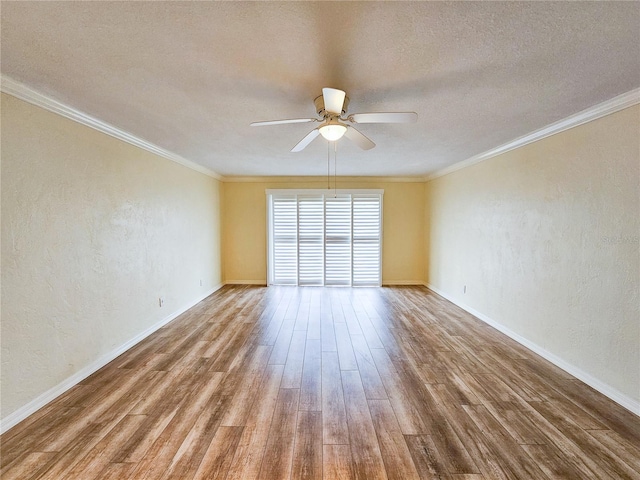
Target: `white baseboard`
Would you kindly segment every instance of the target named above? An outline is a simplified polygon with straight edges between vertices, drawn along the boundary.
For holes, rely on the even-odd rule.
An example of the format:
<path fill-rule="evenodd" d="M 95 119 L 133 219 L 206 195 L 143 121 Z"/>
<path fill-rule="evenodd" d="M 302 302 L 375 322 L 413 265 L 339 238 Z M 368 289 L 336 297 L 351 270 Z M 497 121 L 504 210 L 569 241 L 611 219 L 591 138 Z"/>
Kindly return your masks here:
<path fill-rule="evenodd" d="M 447 294 L 432 285 L 424 283 L 424 286 L 486 323 L 550 362 L 593 388 L 633 413 L 640 416 L 640 403 L 597 378 L 575 366 L 558 356 L 548 351 L 478 311 L 451 297 Z"/>
<path fill-rule="evenodd" d="M 17 410 L 8 415 L 0 421 L 0 434 L 5 432 L 40 409 L 101 368 L 177 317 L 222 287 L 222 283 L 202 294 L 193 301 L 175 311 L 137 335 L 119 347 L 105 354 L 90 364 L 86 366 L 54 387 L 48 390 Z"/>
<path fill-rule="evenodd" d="M 423 281 L 419 280 L 396 280 L 392 281 L 385 281 L 381 284 L 384 286 L 408 286 L 417 285 L 422 286 L 424 285 Z M 226 280 L 224 285 L 259 285 L 266 286 L 267 282 L 263 280 Z"/>

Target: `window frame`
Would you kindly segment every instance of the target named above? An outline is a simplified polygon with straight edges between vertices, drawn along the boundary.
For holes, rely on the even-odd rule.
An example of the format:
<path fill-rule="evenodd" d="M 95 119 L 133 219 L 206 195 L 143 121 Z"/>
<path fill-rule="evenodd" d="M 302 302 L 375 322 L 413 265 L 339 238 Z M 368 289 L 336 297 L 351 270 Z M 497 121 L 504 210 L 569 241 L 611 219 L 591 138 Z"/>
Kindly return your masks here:
<path fill-rule="evenodd" d="M 353 285 L 354 268 L 353 261 L 354 240 L 353 233 L 353 195 L 379 195 L 379 242 L 378 285 L 366 285 L 369 287 L 382 285 L 383 227 L 383 209 L 384 189 L 379 189 L 265 189 L 266 199 L 267 256 L 267 285 L 288 285 L 286 284 L 275 283 L 274 249 L 273 206 L 273 196 L 295 196 L 297 216 L 299 211 L 298 196 L 307 196 L 322 195 L 323 207 L 323 222 L 326 223 L 326 197 L 336 195 L 351 195 L 351 241 L 350 245 L 351 255 L 351 272 L 349 286 L 353 288 L 365 285 Z M 323 229 L 323 270 L 325 269 L 326 253 L 326 233 Z M 300 285 L 299 258 L 299 252 L 296 258 L 296 285 Z M 299 217 L 297 221 L 296 251 L 299 251 Z M 322 286 L 332 286 L 326 284 L 324 274 Z"/>

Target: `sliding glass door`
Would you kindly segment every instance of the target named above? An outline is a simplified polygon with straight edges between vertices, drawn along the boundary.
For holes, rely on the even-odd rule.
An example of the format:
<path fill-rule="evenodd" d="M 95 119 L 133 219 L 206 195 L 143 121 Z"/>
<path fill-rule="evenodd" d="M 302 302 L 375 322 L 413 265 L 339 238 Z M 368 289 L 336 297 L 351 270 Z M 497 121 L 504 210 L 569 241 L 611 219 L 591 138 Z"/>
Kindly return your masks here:
<path fill-rule="evenodd" d="M 323 190 L 268 190 L 268 275 L 270 284 L 293 285 L 372 286 L 381 286 L 382 206 L 383 190 L 356 190 L 331 192 Z"/>

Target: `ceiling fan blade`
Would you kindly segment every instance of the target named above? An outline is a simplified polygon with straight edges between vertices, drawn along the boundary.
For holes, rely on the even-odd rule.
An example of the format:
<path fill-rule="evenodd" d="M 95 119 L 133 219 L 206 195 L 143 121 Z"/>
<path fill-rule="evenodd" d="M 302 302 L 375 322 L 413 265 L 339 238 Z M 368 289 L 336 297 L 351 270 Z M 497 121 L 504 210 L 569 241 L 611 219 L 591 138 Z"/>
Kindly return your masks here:
<path fill-rule="evenodd" d="M 356 123 L 416 123 L 418 116 L 416 112 L 382 112 L 380 113 L 358 113 L 350 115 L 348 119 Z"/>
<path fill-rule="evenodd" d="M 325 111 L 339 115 L 342 114 L 342 110 L 345 98 L 345 92 L 341 90 L 330 88 L 323 88 L 323 95 L 324 105 Z"/>
<path fill-rule="evenodd" d="M 347 125 L 347 129 L 344 136 L 358 145 L 362 150 L 368 150 L 375 147 L 375 143 L 368 138 L 363 134 L 353 127 Z"/>
<path fill-rule="evenodd" d="M 254 126 L 258 126 L 273 125 L 284 124 L 303 123 L 307 123 L 319 121 L 314 118 L 300 118 L 298 119 L 290 119 L 280 120 L 266 121 L 254 122 L 249 125 Z"/>
<path fill-rule="evenodd" d="M 307 146 L 320 134 L 319 129 L 316 128 L 307 134 L 299 143 L 295 145 L 291 151 L 292 152 L 299 152 L 303 150 Z"/>

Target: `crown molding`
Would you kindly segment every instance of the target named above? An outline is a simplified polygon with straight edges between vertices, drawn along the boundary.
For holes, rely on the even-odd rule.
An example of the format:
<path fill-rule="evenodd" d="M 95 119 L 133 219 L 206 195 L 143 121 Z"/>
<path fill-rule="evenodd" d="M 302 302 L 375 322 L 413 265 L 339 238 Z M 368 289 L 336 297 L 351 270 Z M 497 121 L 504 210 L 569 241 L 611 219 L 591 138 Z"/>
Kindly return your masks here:
<path fill-rule="evenodd" d="M 225 183 L 319 183 L 327 184 L 327 176 L 293 176 L 227 176 L 222 178 Z M 372 183 L 381 182 L 404 183 L 421 183 L 425 181 L 421 176 L 409 177 L 361 176 L 338 176 L 337 179 L 338 184 L 345 183 Z M 331 175 L 331 184 L 332 186 L 335 178 Z"/>
<path fill-rule="evenodd" d="M 281 183 L 324 182 L 326 176 L 223 176 L 201 165 L 160 147 L 43 94 L 5 75 L 1 75 L 0 91 L 89 127 L 171 161 L 175 162 L 223 182 L 238 183 L 252 183 L 275 182 Z M 392 176 L 364 177 L 352 176 L 338 177 L 338 181 L 370 183 L 377 182 L 394 182 L 401 183 L 426 182 L 481 162 L 515 149 L 616 112 L 640 103 L 640 87 L 618 96 L 492 149 L 425 176 Z"/>
<path fill-rule="evenodd" d="M 454 164 L 424 177 L 423 181 L 429 181 L 489 159 L 499 155 L 537 141 L 608 115 L 638 104 L 640 103 L 640 88 L 637 88 L 575 114 L 497 147 Z"/>
<path fill-rule="evenodd" d="M 1 75 L 0 91 L 15 97 L 26 102 L 62 116 L 142 149 L 159 156 L 219 180 L 223 180 L 222 176 L 205 167 L 151 143 L 72 107 L 43 94 L 5 75 Z"/>

